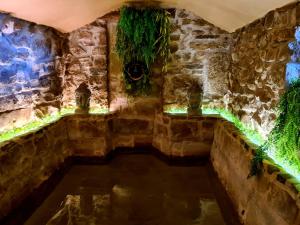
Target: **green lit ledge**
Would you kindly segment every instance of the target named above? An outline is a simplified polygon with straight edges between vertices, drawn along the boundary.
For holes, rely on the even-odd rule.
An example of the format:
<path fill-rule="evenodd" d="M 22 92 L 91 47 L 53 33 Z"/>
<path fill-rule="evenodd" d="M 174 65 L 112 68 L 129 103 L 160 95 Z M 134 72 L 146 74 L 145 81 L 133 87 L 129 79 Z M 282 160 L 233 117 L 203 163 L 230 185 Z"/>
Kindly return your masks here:
<path fill-rule="evenodd" d="M 0 134 L 0 143 L 10 140 L 14 138 L 40 129 L 48 125 L 57 121 L 63 117 L 69 115 L 75 115 L 75 108 L 62 108 L 59 112 L 31 122 L 21 127 L 17 127 L 7 131 Z M 245 124 L 239 120 L 236 116 L 229 111 L 225 109 L 221 109 L 203 108 L 201 113 L 205 116 L 218 116 L 234 124 L 239 130 L 243 135 L 248 143 L 253 145 L 257 147 L 263 144 L 266 140 L 255 130 L 250 128 Z M 300 159 L 296 162 L 288 162 L 284 157 L 277 157 L 273 153 L 277 150 L 271 149 L 267 151 L 268 159 L 263 161 L 267 164 L 275 165 L 281 172 L 280 174 L 296 187 L 296 189 L 300 191 L 300 174 L 298 173 L 300 166 Z M 187 108 L 173 108 L 163 112 L 171 115 L 187 115 Z M 99 108 L 91 108 L 89 112 L 90 115 L 105 115 L 109 113 L 109 109 Z"/>
<path fill-rule="evenodd" d="M 272 165 L 276 167 L 280 170 L 279 174 L 283 177 L 289 182 L 294 185 L 297 190 L 300 191 L 300 159 L 292 161 L 288 160 L 285 154 L 281 154 L 281 158 L 274 152 L 282 152 L 284 150 L 277 149 L 273 146 L 268 146 L 267 155 L 267 159 L 265 159 L 263 163 Z M 267 138 L 263 138 L 261 134 L 257 131 L 251 128 L 242 122 L 239 118 L 229 111 L 225 109 L 219 108 L 202 108 L 202 115 L 217 115 L 226 120 L 234 124 L 235 127 L 239 129 L 239 130 L 245 138 L 248 143 L 252 145 L 257 149 L 260 146 L 265 143 L 266 139 Z M 171 107 L 164 110 L 165 113 L 173 115 L 187 115 L 187 107 Z"/>
<path fill-rule="evenodd" d="M 38 130 L 48 125 L 57 121 L 63 117 L 69 115 L 74 115 L 75 113 L 76 108 L 74 107 L 70 107 L 66 108 L 63 108 L 58 112 L 30 122 L 21 127 L 16 127 L 4 132 L 0 134 L 0 143 L 7 141 L 19 136 Z M 108 114 L 109 110 L 106 108 L 92 108 L 89 110 L 89 114 L 94 115 L 101 115 Z"/>
<path fill-rule="evenodd" d="M 251 128 L 245 124 L 236 116 L 228 110 L 220 108 L 202 108 L 202 115 L 207 116 L 211 115 L 218 116 L 234 124 L 248 140 L 251 144 L 253 144 L 257 146 L 259 146 L 264 143 L 265 139 L 259 133 L 259 132 L 254 129 Z M 187 113 L 187 107 L 174 107 L 163 110 L 165 113 L 173 115 L 186 115 Z"/>

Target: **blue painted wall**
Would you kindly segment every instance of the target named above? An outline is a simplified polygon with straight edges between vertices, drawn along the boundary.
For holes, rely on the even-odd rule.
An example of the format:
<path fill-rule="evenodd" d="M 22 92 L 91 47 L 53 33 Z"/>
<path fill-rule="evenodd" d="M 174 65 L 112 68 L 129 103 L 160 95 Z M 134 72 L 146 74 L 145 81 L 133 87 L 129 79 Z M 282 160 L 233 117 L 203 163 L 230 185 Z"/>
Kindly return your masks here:
<path fill-rule="evenodd" d="M 286 81 L 287 85 L 289 85 L 294 81 L 295 81 L 300 78 L 300 27 L 299 25 L 296 29 L 295 34 L 295 41 L 289 43 L 289 47 L 293 52 L 290 62 L 287 64 L 286 69 Z"/>
<path fill-rule="evenodd" d="M 52 82 L 56 75 L 55 60 L 58 55 L 59 57 L 62 39 L 59 33 L 53 29 L 48 27 L 42 26 L 12 17 L 6 14 L 0 14 L 0 111 L 11 110 L 30 103 L 32 101 L 30 98 L 34 91 L 39 94 L 39 87 L 45 87 L 58 82 Z M 11 101 L 12 97 L 14 100 L 14 105 L 12 105 Z M 24 102 L 20 102 L 23 98 Z"/>

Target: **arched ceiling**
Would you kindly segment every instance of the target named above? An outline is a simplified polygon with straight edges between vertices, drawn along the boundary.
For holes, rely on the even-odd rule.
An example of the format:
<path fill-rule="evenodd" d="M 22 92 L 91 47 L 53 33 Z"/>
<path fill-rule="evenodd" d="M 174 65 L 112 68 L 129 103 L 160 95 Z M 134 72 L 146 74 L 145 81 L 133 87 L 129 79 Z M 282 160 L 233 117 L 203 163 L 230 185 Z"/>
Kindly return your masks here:
<path fill-rule="evenodd" d="M 117 9 L 123 4 L 129 1 L 115 0 L 0 0 L 0 10 L 2 11 L 11 13 L 13 16 L 37 23 L 53 27 L 63 32 L 69 32 L 93 21 L 97 18 L 113 10 Z M 231 32 L 263 16 L 269 11 L 295 1 L 289 0 L 162 0 L 164 6 L 183 8 L 191 11 L 204 19 L 225 30 Z"/>

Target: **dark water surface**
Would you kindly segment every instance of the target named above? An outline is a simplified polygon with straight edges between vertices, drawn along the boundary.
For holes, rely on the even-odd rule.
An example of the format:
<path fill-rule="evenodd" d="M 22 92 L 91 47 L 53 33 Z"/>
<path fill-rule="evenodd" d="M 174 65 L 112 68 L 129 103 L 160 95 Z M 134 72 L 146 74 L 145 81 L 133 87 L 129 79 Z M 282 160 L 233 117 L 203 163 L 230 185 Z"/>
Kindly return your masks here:
<path fill-rule="evenodd" d="M 180 166 L 170 166 L 151 155 L 119 155 L 112 160 L 109 164 L 103 165 L 79 165 L 73 166 L 44 202 L 29 219 L 25 224 L 30 225 L 123 225 L 225 225 L 220 208 L 217 202 L 212 180 L 209 175 L 207 165 L 186 167 Z"/>

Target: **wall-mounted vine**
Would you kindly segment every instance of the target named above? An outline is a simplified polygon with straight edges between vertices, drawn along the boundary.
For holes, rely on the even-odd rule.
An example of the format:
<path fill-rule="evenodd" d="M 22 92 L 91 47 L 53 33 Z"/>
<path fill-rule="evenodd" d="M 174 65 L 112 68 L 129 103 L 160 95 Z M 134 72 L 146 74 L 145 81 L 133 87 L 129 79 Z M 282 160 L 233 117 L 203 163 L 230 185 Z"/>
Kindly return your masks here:
<path fill-rule="evenodd" d="M 285 93 L 281 97 L 278 109 L 278 116 L 276 120 L 275 125 L 269 136 L 267 141 L 260 147 L 253 158 L 251 167 L 250 176 L 255 175 L 260 173 L 262 168 L 262 161 L 266 158 L 274 162 L 288 172 L 295 176 L 300 177 L 300 78 L 296 79 L 298 80 L 293 81 Z"/>
<path fill-rule="evenodd" d="M 268 159 L 279 166 L 283 170 L 291 175 L 299 181 L 300 181 L 300 27 L 296 27 L 295 34 L 295 41 L 289 43 L 289 47 L 293 52 L 290 62 L 286 65 L 286 77 L 287 89 L 285 93 L 281 96 L 278 108 L 278 116 L 275 122 L 275 126 L 269 135 L 267 140 L 256 152 L 251 164 L 251 170 L 249 176 L 255 175 L 261 173 L 263 159 Z"/>
<path fill-rule="evenodd" d="M 163 63 L 163 71 L 165 71 L 167 62 L 169 55 L 169 47 L 170 23 L 168 14 L 169 14 L 167 10 L 158 8 L 138 8 L 123 6 L 120 11 L 120 17 L 117 28 L 116 50 L 123 64 L 123 73 L 126 91 L 130 94 L 145 94 L 149 93 L 151 85 L 150 77 L 151 71 L 151 67 L 158 57 Z M 138 77 L 138 73 L 142 73 L 142 75 Z"/>

